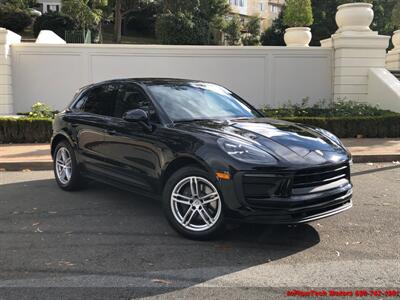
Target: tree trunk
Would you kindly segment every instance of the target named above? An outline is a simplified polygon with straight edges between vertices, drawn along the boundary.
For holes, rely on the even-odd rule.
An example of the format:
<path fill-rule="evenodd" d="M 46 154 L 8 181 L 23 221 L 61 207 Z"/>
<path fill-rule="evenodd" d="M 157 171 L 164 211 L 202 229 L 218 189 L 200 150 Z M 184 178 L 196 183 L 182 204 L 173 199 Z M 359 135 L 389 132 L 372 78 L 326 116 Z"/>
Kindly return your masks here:
<path fill-rule="evenodd" d="M 121 1 L 123 0 L 117 0 L 115 1 L 114 20 L 114 42 L 119 44 L 120 42 L 121 44 L 121 28 L 122 23 L 121 6 Z"/>

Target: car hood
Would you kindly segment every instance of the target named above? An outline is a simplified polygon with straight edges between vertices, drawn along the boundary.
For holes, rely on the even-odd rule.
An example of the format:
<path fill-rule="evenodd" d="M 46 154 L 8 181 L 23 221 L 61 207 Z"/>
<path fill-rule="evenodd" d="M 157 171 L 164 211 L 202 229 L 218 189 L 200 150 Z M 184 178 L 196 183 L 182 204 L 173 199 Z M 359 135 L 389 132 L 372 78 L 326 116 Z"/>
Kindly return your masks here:
<path fill-rule="evenodd" d="M 349 158 L 346 150 L 341 146 L 311 127 L 304 125 L 266 118 L 256 118 L 258 119 L 244 120 L 216 121 L 196 121 L 188 123 L 177 124 L 178 127 L 183 127 L 187 130 L 192 131 L 199 131 L 227 138 L 232 137 L 240 138 L 257 143 L 261 147 L 282 161 L 298 164 L 321 164 L 331 162 L 339 162 L 347 160 Z"/>

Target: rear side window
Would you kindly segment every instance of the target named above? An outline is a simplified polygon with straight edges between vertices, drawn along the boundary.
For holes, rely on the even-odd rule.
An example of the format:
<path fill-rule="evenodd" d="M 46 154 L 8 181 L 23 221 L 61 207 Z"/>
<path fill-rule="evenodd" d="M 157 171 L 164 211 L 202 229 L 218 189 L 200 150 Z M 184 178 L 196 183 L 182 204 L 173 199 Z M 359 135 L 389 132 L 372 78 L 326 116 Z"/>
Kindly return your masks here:
<path fill-rule="evenodd" d="M 114 84 L 106 84 L 101 86 L 95 87 L 87 92 L 86 94 L 79 99 L 75 107 L 83 111 L 90 113 L 107 116 L 112 116 L 114 110 L 118 86 Z M 79 104 L 79 108 L 77 107 Z"/>

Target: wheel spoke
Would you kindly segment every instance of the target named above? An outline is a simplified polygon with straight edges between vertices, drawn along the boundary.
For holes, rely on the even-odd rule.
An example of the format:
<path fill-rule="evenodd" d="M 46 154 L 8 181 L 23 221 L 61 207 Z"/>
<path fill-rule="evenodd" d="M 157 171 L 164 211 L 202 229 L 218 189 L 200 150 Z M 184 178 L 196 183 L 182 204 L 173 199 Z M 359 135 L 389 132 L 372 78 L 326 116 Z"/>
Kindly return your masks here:
<path fill-rule="evenodd" d="M 206 224 L 210 224 L 212 223 L 212 219 L 209 216 L 205 211 L 204 209 L 199 209 L 199 211 L 198 211 L 200 216 Z"/>
<path fill-rule="evenodd" d="M 211 224 L 214 220 L 209 214 L 203 205 L 200 209 L 208 219 L 210 222 Z"/>
<path fill-rule="evenodd" d="M 218 192 L 215 192 L 211 193 L 207 195 L 200 198 L 201 201 L 202 199 L 202 203 L 205 204 L 216 201 L 220 198 L 219 197 Z"/>
<path fill-rule="evenodd" d="M 176 202 L 188 205 L 191 205 L 190 201 L 191 199 L 192 198 L 188 197 L 178 194 L 173 194 L 172 196 L 172 200 Z M 181 198 L 183 199 L 180 199 Z"/>
<path fill-rule="evenodd" d="M 70 157 L 68 158 L 66 158 L 68 159 L 64 162 L 66 166 L 70 166 L 72 161 Z"/>
<path fill-rule="evenodd" d="M 65 170 L 65 172 L 67 180 L 70 180 L 71 176 L 71 168 L 66 167 Z"/>
<path fill-rule="evenodd" d="M 65 168 L 63 168 L 60 173 L 60 178 L 65 179 L 66 175 Z"/>
<path fill-rule="evenodd" d="M 195 211 L 192 207 L 188 209 L 188 212 L 187 212 L 182 220 L 182 222 L 185 223 L 183 224 L 187 226 L 190 222 L 196 212 L 196 209 Z M 191 213 L 188 219 L 186 220 L 187 215 L 189 215 L 189 211 L 191 211 Z"/>
<path fill-rule="evenodd" d="M 192 195 L 192 197 L 195 197 L 199 195 L 198 182 L 197 178 L 195 177 L 191 177 L 190 182 L 190 187 Z"/>
<path fill-rule="evenodd" d="M 62 148 L 61 153 L 62 159 L 64 162 L 64 163 L 68 160 L 68 156 L 64 148 L 63 150 Z"/>

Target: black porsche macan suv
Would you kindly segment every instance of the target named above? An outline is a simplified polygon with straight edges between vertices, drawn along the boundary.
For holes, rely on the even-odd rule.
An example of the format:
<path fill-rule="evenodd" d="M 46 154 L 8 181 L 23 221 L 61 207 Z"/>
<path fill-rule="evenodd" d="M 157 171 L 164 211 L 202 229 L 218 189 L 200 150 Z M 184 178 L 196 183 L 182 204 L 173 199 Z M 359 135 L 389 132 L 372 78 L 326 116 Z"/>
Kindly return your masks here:
<path fill-rule="evenodd" d="M 91 85 L 80 89 L 68 108 L 56 116 L 53 127 L 54 131 L 51 148 L 57 184 L 66 191 L 80 188 L 87 178 L 125 188 L 144 195 L 161 199 L 168 220 L 177 231 L 187 237 L 201 239 L 213 236 L 222 230 L 229 219 L 260 223 L 293 223 L 308 222 L 347 210 L 352 206 L 352 185 L 350 179 L 350 169 L 351 157 L 337 137 L 322 129 L 266 118 L 252 106 L 230 91 L 216 84 L 188 80 L 147 78 L 114 80 Z"/>

